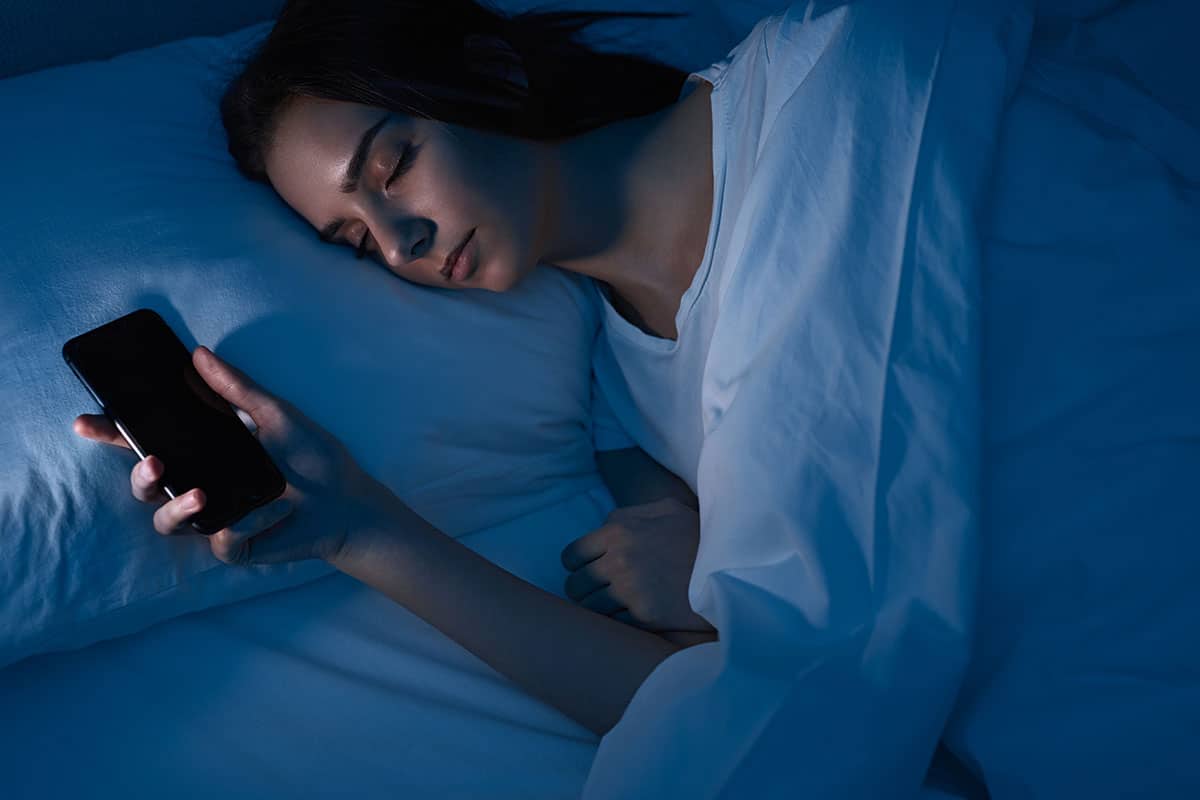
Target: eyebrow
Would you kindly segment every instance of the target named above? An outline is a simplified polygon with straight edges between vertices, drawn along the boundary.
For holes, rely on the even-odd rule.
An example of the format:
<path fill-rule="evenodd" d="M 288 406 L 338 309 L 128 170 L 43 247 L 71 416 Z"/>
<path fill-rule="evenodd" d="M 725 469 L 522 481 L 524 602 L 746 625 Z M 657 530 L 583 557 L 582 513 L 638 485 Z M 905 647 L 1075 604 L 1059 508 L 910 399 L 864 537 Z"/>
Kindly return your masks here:
<path fill-rule="evenodd" d="M 344 176 L 339 187 L 339 191 L 344 194 L 351 194 L 357 191 L 363 168 L 367 159 L 373 141 L 380 130 L 388 120 L 390 115 L 386 114 L 377 123 L 364 132 L 352 156 Z M 337 231 L 345 222 L 345 218 L 338 218 L 325 225 L 320 231 L 318 235 L 321 241 L 331 244 Z"/>

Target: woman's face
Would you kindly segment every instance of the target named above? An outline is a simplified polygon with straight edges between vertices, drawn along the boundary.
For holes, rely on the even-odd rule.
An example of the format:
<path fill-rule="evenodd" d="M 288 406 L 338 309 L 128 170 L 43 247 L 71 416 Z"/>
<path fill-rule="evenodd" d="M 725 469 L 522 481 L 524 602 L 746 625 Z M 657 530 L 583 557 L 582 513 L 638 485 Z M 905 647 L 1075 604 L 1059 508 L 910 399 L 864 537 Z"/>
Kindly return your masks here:
<path fill-rule="evenodd" d="M 300 97 L 284 109 L 266 162 L 268 178 L 280 196 L 330 242 L 363 250 L 400 276 L 416 283 L 445 288 L 478 288 L 505 292 L 535 268 L 544 235 L 540 153 L 533 143 L 408 116 L 365 105 Z M 460 256 L 447 264 L 465 242 Z"/>

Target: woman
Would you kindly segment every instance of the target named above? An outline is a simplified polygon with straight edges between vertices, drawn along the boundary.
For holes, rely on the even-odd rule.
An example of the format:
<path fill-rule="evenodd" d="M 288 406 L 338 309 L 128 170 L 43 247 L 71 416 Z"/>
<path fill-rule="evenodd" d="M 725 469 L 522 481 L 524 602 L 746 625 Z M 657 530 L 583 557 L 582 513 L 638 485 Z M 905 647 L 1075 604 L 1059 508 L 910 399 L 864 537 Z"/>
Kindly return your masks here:
<path fill-rule="evenodd" d="M 930 211 L 910 226 L 917 231 L 953 193 L 913 206 L 889 169 L 940 147 L 939 123 L 921 126 L 949 10 L 918 19 L 882 3 L 818 12 L 804 7 L 764 21 L 728 58 L 692 77 L 633 58 L 600 56 L 571 43 L 569 35 L 591 17 L 531 16 L 508 20 L 459 0 L 434 3 L 289 3 L 268 41 L 228 90 L 222 106 L 232 154 L 245 175 L 268 184 L 327 241 L 355 248 L 406 280 L 437 287 L 507 291 L 542 262 L 592 278 L 605 319 L 594 362 L 602 393 L 633 440 L 667 470 L 642 463 L 657 487 L 639 497 L 612 480 L 617 500 L 635 504 L 563 552 L 572 604 L 531 587 L 434 529 L 363 471 L 332 436 L 202 347 L 193 354 L 197 369 L 216 390 L 255 419 L 262 440 L 290 477 L 285 497 L 210 539 L 217 558 L 236 563 L 322 558 L 406 606 L 532 693 L 603 735 L 629 710 L 645 741 L 604 742 L 608 780 L 628 783 L 628 796 L 660 796 L 686 778 L 695 789 L 726 785 L 731 796 L 761 796 L 756 759 L 766 759 L 818 796 L 839 780 L 874 796 L 921 780 L 964 665 L 971 603 L 969 519 L 959 514 L 924 526 L 925 498 L 970 507 L 969 452 L 906 449 L 907 438 L 943 425 L 970 441 L 972 409 L 954 406 L 970 370 L 939 374 L 941 351 L 902 375 L 929 402 L 951 401 L 898 433 L 882 428 L 893 332 L 907 321 L 890 310 L 904 292 L 958 291 L 966 224 L 920 238 L 931 271 L 954 267 L 934 280 L 898 278 L 893 263 L 910 269 L 909 207 Z M 947 129 L 973 135 L 998 117 L 1005 64 L 996 47 L 955 48 L 946 62 L 975 60 L 967 124 Z M 155 529 L 174 533 L 204 497 L 192 491 L 158 508 Z M 887 495 L 890 477 L 931 461 L 912 502 Z M 157 503 L 158 460 L 149 457 L 132 471 L 134 496 Z M 327 535 L 304 541 L 284 521 L 292 511 L 318 519 Z M 83 416 L 76 424 L 80 434 L 120 445 L 102 418 Z M 884 104 L 852 85 L 854 59 L 864 60 Z M 698 494 L 707 532 L 697 552 L 698 517 L 674 475 Z M 602 458 L 615 476 L 642 457 L 626 449 Z M 668 765 L 646 784 L 629 765 L 640 758 Z M 840 329 L 813 308 L 838 310 Z M 947 326 L 969 325 L 970 313 L 955 313 Z M 834 123 L 833 135 L 812 125 L 825 116 Z M 926 355 L 920 340 L 899 353 Z M 629 704 L 645 681 L 639 712 Z"/>
<path fill-rule="evenodd" d="M 431 286 L 506 291 L 543 261 L 604 281 L 629 319 L 659 336 L 674 338 L 673 314 L 703 252 L 712 207 L 709 85 L 676 102 L 684 73 L 637 57 L 595 54 L 570 38 L 580 27 L 605 15 L 529 15 L 510 20 L 465 0 L 433 3 L 360 2 L 350 14 L 344 4 L 293 2 L 285 8 L 269 38 L 229 88 L 222 105 L 232 153 L 246 176 L 269 183 L 326 241 L 355 247 L 407 280 Z M 512 576 L 428 525 L 383 486 L 366 475 L 339 443 L 281 398 L 273 397 L 205 348 L 197 348 L 193 363 L 214 389 L 254 418 L 260 439 L 289 476 L 302 472 L 320 489 L 301 492 L 292 480 L 282 498 L 210 538 L 214 554 L 228 563 L 264 563 L 320 557 L 404 604 L 530 691 L 601 734 L 614 724 L 635 689 L 660 660 L 681 647 L 715 638 L 714 630 L 687 606 L 686 589 L 700 531 L 694 496 L 685 484 L 634 448 L 598 453 L 598 463 L 619 505 L 606 526 L 571 545 L 562 555 L 575 607 Z M 151 455 L 131 471 L 132 494 L 143 502 L 160 504 L 153 521 L 160 534 L 180 533 L 205 500 L 199 488 L 168 501 L 157 482 L 164 465 Z M 294 513 L 327 517 L 329 537 L 294 542 L 282 520 Z M 103 415 L 81 415 L 76 432 L 116 446 L 128 445 Z"/>

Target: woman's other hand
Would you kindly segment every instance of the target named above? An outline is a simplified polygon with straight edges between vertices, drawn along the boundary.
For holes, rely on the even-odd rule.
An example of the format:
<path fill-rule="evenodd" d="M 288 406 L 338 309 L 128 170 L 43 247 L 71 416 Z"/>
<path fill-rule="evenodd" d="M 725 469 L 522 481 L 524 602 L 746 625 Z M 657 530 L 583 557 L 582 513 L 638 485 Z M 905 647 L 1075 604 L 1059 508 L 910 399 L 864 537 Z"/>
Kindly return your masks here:
<path fill-rule="evenodd" d="M 362 470 L 342 443 L 289 403 L 265 391 L 242 372 L 201 346 L 191 354 L 196 370 L 211 388 L 251 418 L 257 427 L 256 435 L 288 481 L 282 496 L 207 538 L 214 556 L 229 564 L 275 563 L 315 558 L 334 562 L 340 556 L 348 534 L 355 526 L 365 524 L 390 503 L 399 502 L 389 490 Z M 164 470 L 162 462 L 151 453 L 131 470 L 132 495 L 143 503 L 160 504 L 153 517 L 154 530 L 166 536 L 193 532 L 187 525 L 188 519 L 205 505 L 204 490 L 195 487 L 170 500 L 159 483 Z M 105 415 L 84 414 L 75 419 L 74 432 L 86 438 L 129 449 L 128 444 Z"/>
<path fill-rule="evenodd" d="M 698 513 L 675 498 L 666 498 L 649 503 L 615 509 L 608 517 L 605 525 L 571 543 L 562 551 L 562 564 L 571 573 L 566 580 L 566 593 L 572 600 L 589 609 L 658 633 L 680 644 L 693 644 L 715 638 L 712 626 L 691 609 L 688 598 L 688 587 L 698 548 L 700 527 Z"/>

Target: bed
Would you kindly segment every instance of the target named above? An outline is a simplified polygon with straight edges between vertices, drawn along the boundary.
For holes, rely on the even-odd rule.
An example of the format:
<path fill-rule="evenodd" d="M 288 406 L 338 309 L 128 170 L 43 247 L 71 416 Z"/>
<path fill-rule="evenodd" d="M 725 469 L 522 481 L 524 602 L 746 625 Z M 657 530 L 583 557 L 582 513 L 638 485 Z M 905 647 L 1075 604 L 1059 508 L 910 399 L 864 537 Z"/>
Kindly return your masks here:
<path fill-rule="evenodd" d="M 91 408 L 57 355 L 62 340 L 139 305 L 157 308 L 197 343 L 213 344 L 344 439 L 369 469 L 445 531 L 532 583 L 562 596 L 561 547 L 602 523 L 613 503 L 591 459 L 596 434 L 585 352 L 598 323 L 579 283 L 548 269 L 517 297 L 455 297 L 405 286 L 316 242 L 262 187 L 246 186 L 227 163 L 211 103 L 227 55 L 262 33 L 271 9 L 242 5 L 195 20 L 163 21 L 157 34 L 138 27 L 109 49 L 60 37 L 56 62 L 27 46 L 10 50 L 38 70 L 0 81 L 4 152 L 16 153 L 0 233 L 0 393 L 17 423 L 0 434 L 0 625 L 0 792 L 9 797 L 119 796 L 567 798 L 621 784 L 590 775 L 601 742 L 583 727 L 522 693 L 473 656 L 377 592 L 315 563 L 229 574 L 195 546 L 143 541 L 152 531 L 126 489 L 128 462 L 70 439 L 70 418 Z M 1200 795 L 1200 772 L 1188 756 L 1200 734 L 1200 649 L 1193 629 L 1200 607 L 1200 517 L 1194 499 L 1200 475 L 1200 95 L 1190 83 L 1200 64 L 1184 35 L 1198 15 L 1189 2 L 1042 3 L 1018 71 L 1010 75 L 978 225 L 979 445 L 976 462 L 979 581 L 972 655 L 922 790 L 926 798 Z M 681 35 L 666 21 L 615 26 L 608 45 L 650 50 L 689 70 L 718 59 L 777 3 L 658 3 L 692 12 Z M 483 377 L 508 404 L 503 417 L 465 397 L 445 413 L 472 414 L 478 425 L 453 432 L 447 416 L 413 414 L 389 423 L 394 392 L 417 409 Z M 437 315 L 471 322 L 486 348 L 461 359 L 439 333 Z M 496 363 L 553 365 L 515 388 L 487 369 Z M 14 38 L 40 12 L 33 8 L 0 32 Z M 344 414 L 343 392 L 371 398 L 353 415 Z M 762 779 L 762 796 L 786 795 L 787 781 Z M 417 442 L 414 455 L 381 446 L 381 441 Z M 76 62 L 158 42 L 107 61 Z"/>

